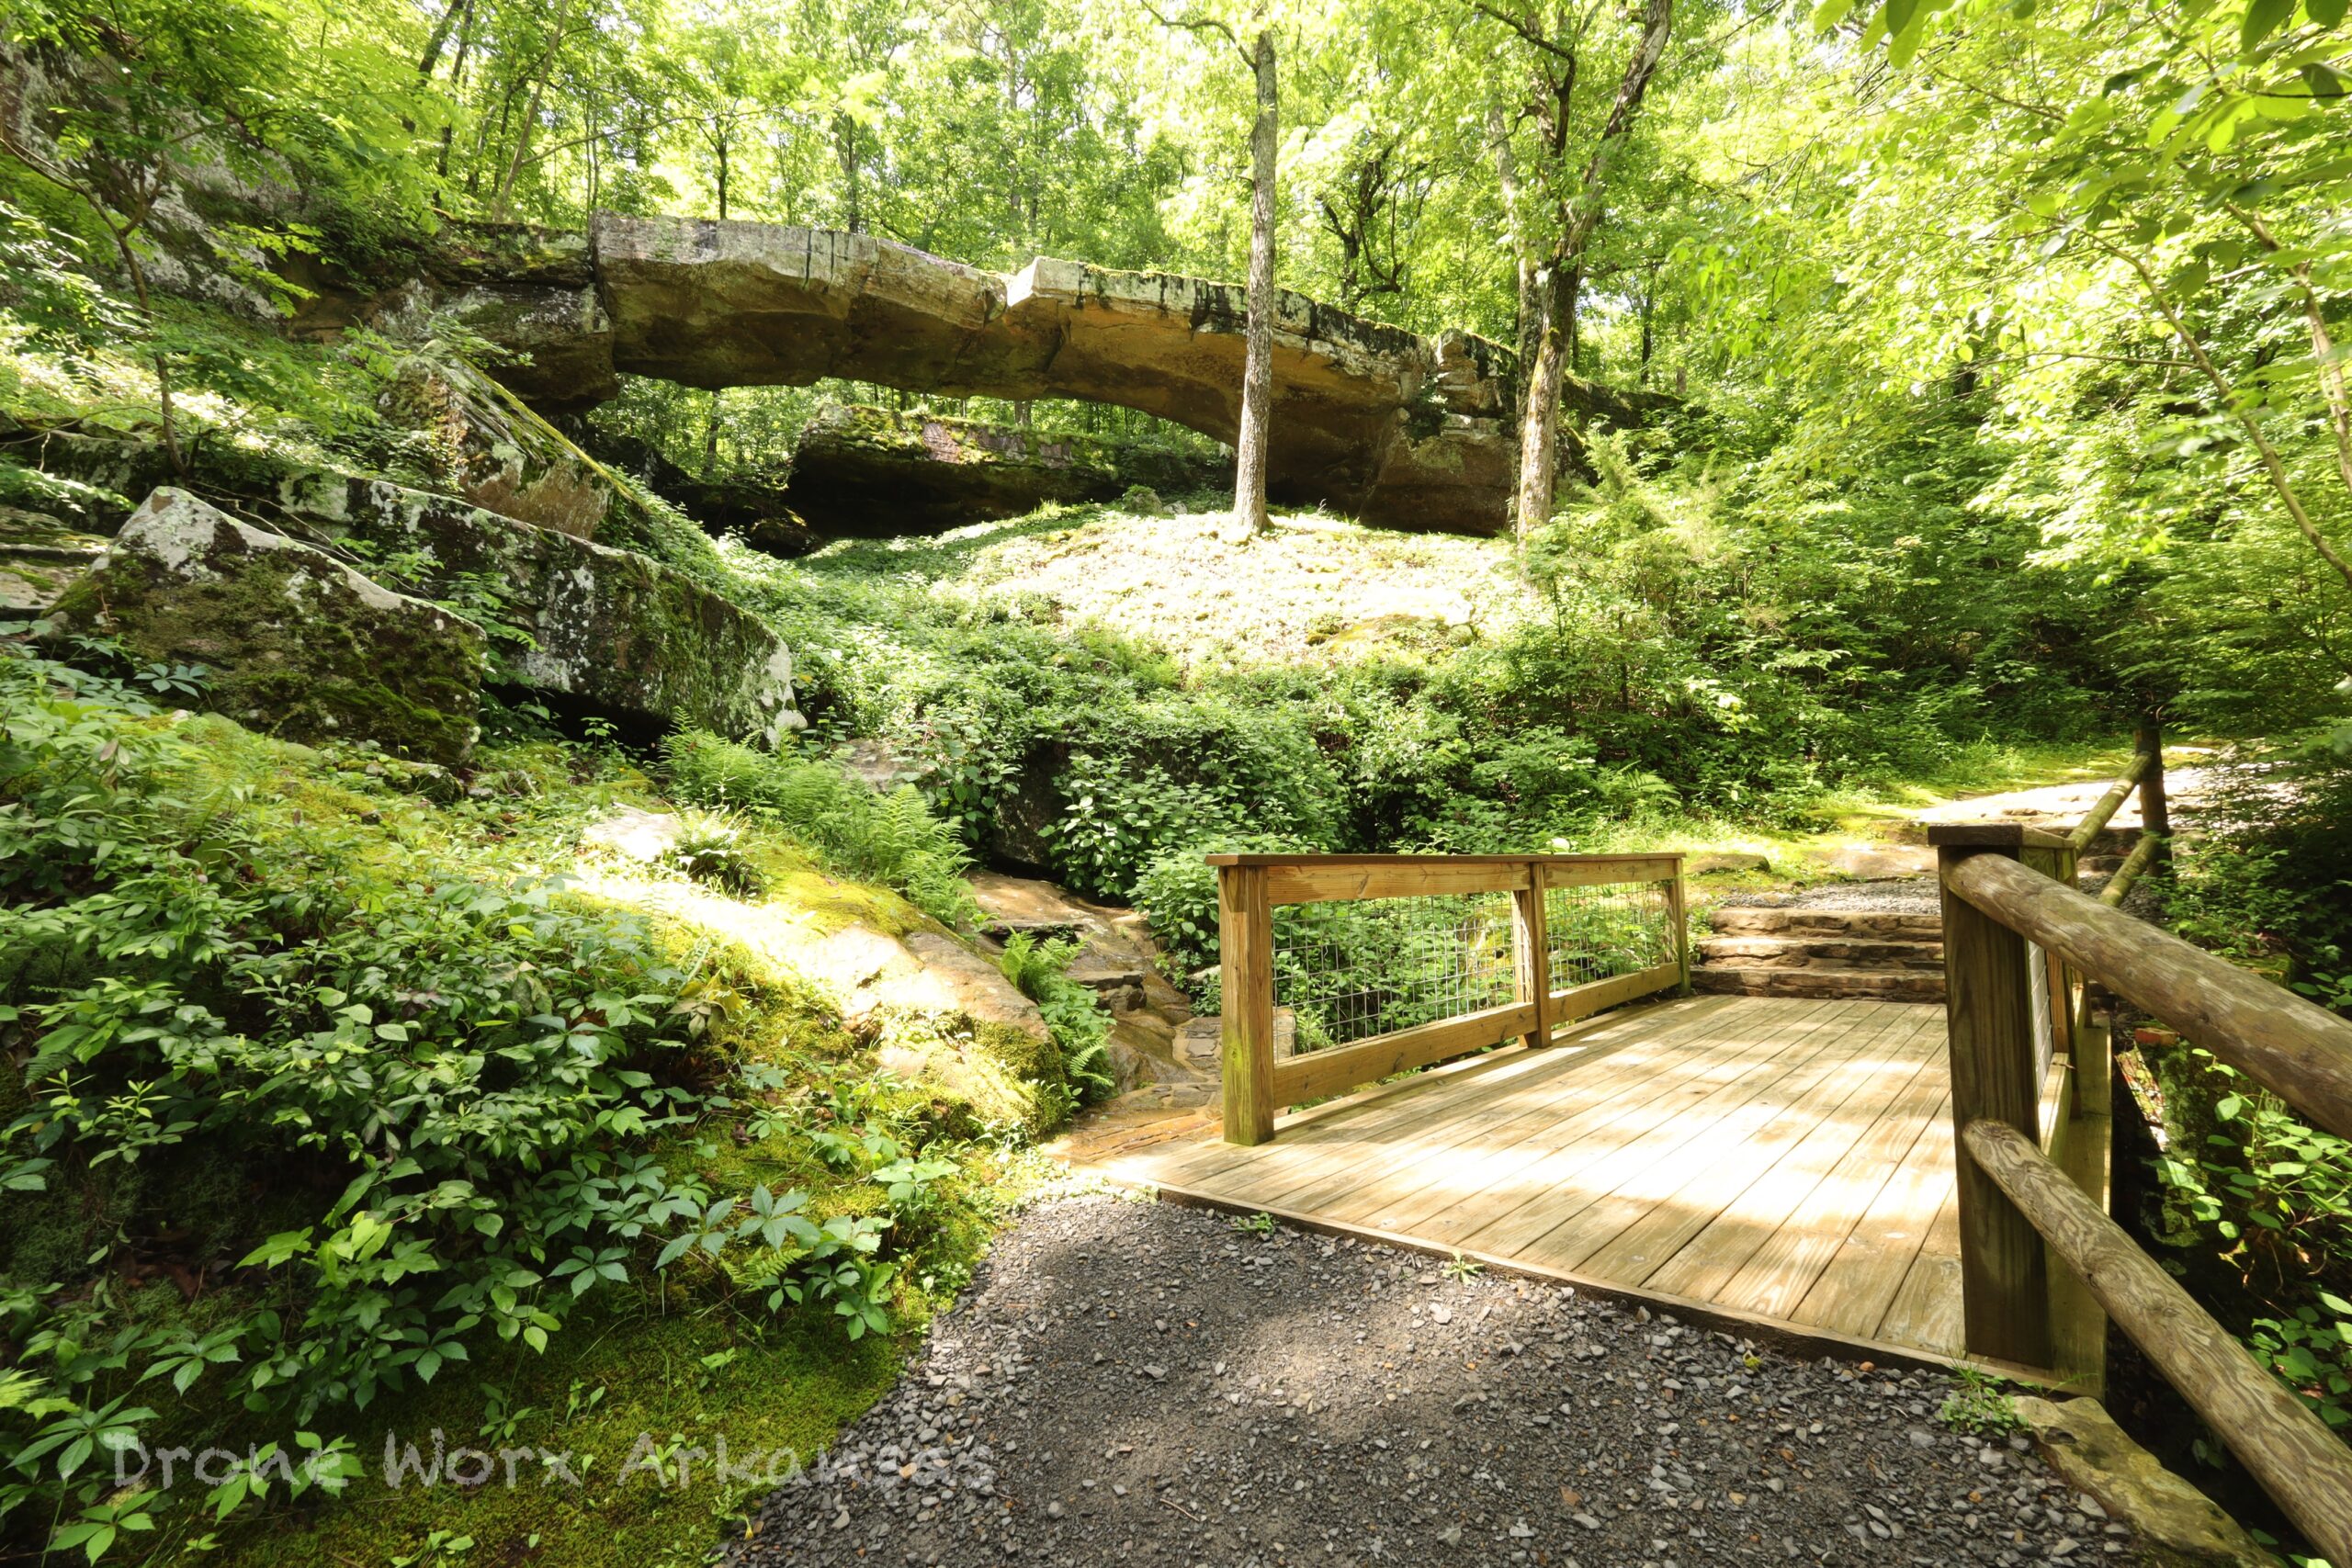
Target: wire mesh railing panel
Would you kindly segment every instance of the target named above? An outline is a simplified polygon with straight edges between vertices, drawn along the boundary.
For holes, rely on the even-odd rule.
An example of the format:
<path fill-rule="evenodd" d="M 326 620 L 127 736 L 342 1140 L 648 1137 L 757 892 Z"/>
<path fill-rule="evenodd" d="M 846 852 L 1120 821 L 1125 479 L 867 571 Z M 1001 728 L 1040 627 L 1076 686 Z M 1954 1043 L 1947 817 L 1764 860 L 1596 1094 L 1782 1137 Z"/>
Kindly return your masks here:
<path fill-rule="evenodd" d="M 1669 882 L 1648 882 L 1545 888 L 1545 919 L 1551 988 L 1558 990 L 1675 963 L 1678 953 Z"/>
<path fill-rule="evenodd" d="M 1501 892 L 1328 902 L 1281 908 L 1273 921 L 1274 1005 L 1295 1018 L 1294 1054 L 1337 1046 L 1510 1003 L 1516 998 L 1512 895 Z"/>

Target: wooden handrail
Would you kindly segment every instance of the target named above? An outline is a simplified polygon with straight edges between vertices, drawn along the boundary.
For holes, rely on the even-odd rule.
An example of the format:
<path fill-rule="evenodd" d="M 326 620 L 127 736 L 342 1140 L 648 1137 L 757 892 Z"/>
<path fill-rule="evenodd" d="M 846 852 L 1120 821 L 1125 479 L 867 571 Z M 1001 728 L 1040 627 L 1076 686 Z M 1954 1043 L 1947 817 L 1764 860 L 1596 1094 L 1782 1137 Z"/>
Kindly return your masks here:
<path fill-rule="evenodd" d="M 1976 852 L 1946 866 L 1942 882 L 1955 896 L 2045 949 L 2061 954 L 2087 975 L 2278 1094 L 2315 1122 L 2340 1136 L 2352 1137 L 2352 1024 L 2293 993 L 1999 854 Z"/>
<path fill-rule="evenodd" d="M 2143 829 L 2132 852 L 2113 874 L 2098 897 L 2098 901 L 2110 908 L 2119 907 L 2131 889 L 2154 862 L 2164 842 L 2163 835 Z"/>
<path fill-rule="evenodd" d="M 2051 1366 L 2063 1339 L 2077 1343 L 2079 1293 L 2044 1260 L 2055 1257 L 2213 1427 L 2282 1508 L 2331 1560 L 2352 1562 L 2352 1452 L 2122 1232 L 2080 1180 L 2042 1152 L 2035 1084 L 2043 1003 L 2037 976 L 2048 976 L 2047 1014 L 2064 1020 L 2058 1049 L 2098 1076 L 2073 1085 L 2076 1118 L 2090 1096 L 2102 1169 L 2109 1059 L 2104 1033 L 2064 1004 L 2076 973 L 2138 1005 L 2280 1096 L 2315 1123 L 2352 1137 L 2352 1023 L 2117 908 L 2122 891 L 2092 899 L 2074 885 L 2077 843 L 2006 824 L 1932 827 L 1943 897 L 1947 989 L 1966 1348 L 1970 1354 Z M 2125 889 L 2164 843 L 2160 763 L 2146 772 L 2143 839 L 2116 879 Z"/>
<path fill-rule="evenodd" d="M 1400 855 L 1216 854 L 1206 860 L 1217 869 L 1223 1024 L 1223 1134 L 1227 1142 L 1251 1145 L 1271 1139 L 1278 1109 L 1518 1038 L 1532 1046 L 1548 1043 L 1554 1028 L 1637 997 L 1690 984 L 1680 853 L 1488 856 Z M 1505 892 L 1513 895 L 1514 1000 L 1275 1063 L 1273 1055 L 1274 1017 L 1273 908 L 1288 905 Z M 1647 969 L 1561 989 L 1553 988 L 1544 893 L 1550 887 L 1665 883 L 1673 956 Z"/>
<path fill-rule="evenodd" d="M 2078 851 L 2086 848 L 2105 828 L 2111 818 L 2146 777 L 2152 763 L 2160 761 L 2160 752 L 2139 750 L 2127 768 L 2068 836 L 2069 842 Z"/>
<path fill-rule="evenodd" d="M 2172 1382 L 2330 1562 L 2352 1563 L 2352 1450 L 2271 1375 L 2023 1134 L 1996 1121 L 1976 1120 L 1962 1131 L 1966 1151 Z"/>

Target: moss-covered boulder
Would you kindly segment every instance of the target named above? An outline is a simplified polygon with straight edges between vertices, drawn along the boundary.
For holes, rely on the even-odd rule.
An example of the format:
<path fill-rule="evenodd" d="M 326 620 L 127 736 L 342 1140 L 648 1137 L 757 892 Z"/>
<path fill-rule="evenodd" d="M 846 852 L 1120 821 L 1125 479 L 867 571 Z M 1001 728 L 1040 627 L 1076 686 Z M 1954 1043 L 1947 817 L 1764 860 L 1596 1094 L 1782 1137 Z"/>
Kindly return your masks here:
<path fill-rule="evenodd" d="M 374 741 L 397 755 L 444 764 L 461 761 L 474 740 L 487 638 L 480 626 L 435 604 L 395 593 L 308 546 L 240 523 L 184 491 L 163 487 L 137 509 L 97 561 L 61 596 L 47 621 L 52 633 L 113 637 L 140 660 L 205 666 L 204 703 L 252 728 L 299 740 Z"/>
<path fill-rule="evenodd" d="M 681 725 L 771 744 L 803 723 L 794 703 L 791 654 L 783 640 L 761 619 L 645 555 L 607 547 L 552 528 L 533 526 L 450 498 L 350 475 L 316 469 L 281 483 L 276 501 L 285 511 L 376 559 L 397 563 L 418 592 L 462 604 L 492 631 L 492 679 L 655 732 Z"/>
<path fill-rule="evenodd" d="M 102 554 L 107 542 L 104 537 L 75 530 L 52 515 L 0 503 L 0 616 L 45 611 Z"/>

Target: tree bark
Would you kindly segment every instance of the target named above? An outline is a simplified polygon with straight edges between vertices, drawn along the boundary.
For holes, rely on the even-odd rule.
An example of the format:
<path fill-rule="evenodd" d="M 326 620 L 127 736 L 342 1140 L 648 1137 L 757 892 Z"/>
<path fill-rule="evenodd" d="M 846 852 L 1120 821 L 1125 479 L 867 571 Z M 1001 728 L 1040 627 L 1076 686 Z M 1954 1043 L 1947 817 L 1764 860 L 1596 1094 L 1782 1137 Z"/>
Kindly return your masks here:
<path fill-rule="evenodd" d="M 1521 467 L 1515 506 L 1515 532 L 1521 547 L 1530 533 L 1549 520 L 1555 482 L 1556 429 L 1567 334 L 1558 314 L 1562 293 L 1557 271 L 1546 270 L 1535 281 L 1537 316 L 1534 351 L 1526 369 L 1521 427 Z"/>
<path fill-rule="evenodd" d="M 1272 389 L 1271 357 L 1274 310 L 1276 157 L 1278 124 L 1278 92 L 1274 36 L 1270 28 L 1258 33 L 1253 54 L 1257 110 L 1250 139 L 1252 173 L 1251 240 L 1247 294 L 1246 351 L 1236 464 L 1235 517 L 1254 532 L 1267 529 L 1266 481 Z"/>
<path fill-rule="evenodd" d="M 1574 196 L 1561 196 L 1560 231 L 1542 276 L 1542 330 L 1521 420 L 1521 462 L 1515 518 L 1520 539 L 1549 518 L 1555 476 L 1559 392 L 1565 362 L 1572 342 L 1583 258 L 1604 212 L 1607 173 L 1633 129 L 1648 85 L 1663 56 L 1670 33 L 1673 0 L 1646 0 L 1643 34 L 1627 63 L 1609 114 L 1583 169 Z"/>
<path fill-rule="evenodd" d="M 1519 186 L 1516 160 L 1510 141 L 1508 126 L 1500 107 L 1489 108 L 1486 128 L 1494 145 L 1498 187 L 1504 208 L 1516 278 L 1516 307 L 1514 348 L 1522 380 L 1531 374 L 1540 326 L 1540 310 L 1534 261 L 1517 218 Z"/>

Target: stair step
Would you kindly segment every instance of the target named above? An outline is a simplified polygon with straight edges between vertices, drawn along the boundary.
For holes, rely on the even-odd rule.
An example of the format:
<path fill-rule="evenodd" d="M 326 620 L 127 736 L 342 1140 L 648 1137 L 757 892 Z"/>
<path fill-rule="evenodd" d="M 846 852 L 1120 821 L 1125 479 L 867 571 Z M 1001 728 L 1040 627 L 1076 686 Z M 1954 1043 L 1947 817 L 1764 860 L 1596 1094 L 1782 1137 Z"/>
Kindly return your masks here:
<path fill-rule="evenodd" d="M 1939 942 L 1941 928 L 1939 913 L 1735 905 L 1717 908 L 1710 919 L 1714 931 L 1727 935 L 1776 935 L 1836 937 L 1898 942 Z"/>
<path fill-rule="evenodd" d="M 1857 940 L 1841 935 L 1801 934 L 1789 936 L 1741 935 L 1703 938 L 1697 944 L 1706 964 L 1754 967 L 1879 968 L 1942 971 L 1943 953 L 1940 942 Z"/>
<path fill-rule="evenodd" d="M 1693 987 L 1702 992 L 1747 996 L 1931 1002 L 1944 999 L 1944 978 L 1940 970 L 1793 968 L 1703 965 L 1691 970 Z"/>

